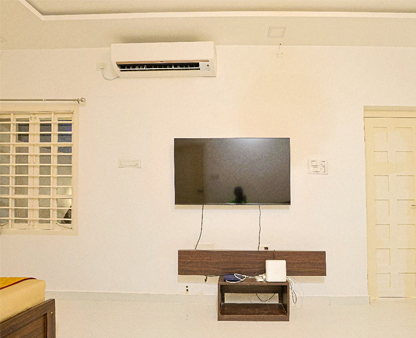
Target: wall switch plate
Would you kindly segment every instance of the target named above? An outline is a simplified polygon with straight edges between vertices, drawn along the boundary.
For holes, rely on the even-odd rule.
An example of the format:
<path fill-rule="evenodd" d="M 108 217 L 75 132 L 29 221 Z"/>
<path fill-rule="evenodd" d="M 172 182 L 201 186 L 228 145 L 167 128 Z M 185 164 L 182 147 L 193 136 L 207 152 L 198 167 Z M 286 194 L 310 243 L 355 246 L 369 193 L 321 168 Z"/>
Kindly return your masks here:
<path fill-rule="evenodd" d="M 142 165 L 141 160 L 119 160 L 118 163 L 118 167 L 121 168 L 138 168 L 138 169 L 142 168 Z"/>
<path fill-rule="evenodd" d="M 311 174 L 316 174 L 327 175 L 328 173 L 328 161 L 326 160 L 308 160 L 308 173 Z"/>

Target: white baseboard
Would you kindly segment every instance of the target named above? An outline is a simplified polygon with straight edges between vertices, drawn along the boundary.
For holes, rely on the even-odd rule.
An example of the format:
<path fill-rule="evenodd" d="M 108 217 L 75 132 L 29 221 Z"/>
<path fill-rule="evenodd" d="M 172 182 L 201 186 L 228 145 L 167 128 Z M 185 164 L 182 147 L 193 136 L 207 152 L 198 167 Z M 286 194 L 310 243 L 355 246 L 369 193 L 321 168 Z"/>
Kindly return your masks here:
<path fill-rule="evenodd" d="M 308 305 L 312 305 L 317 303 L 324 304 L 329 306 L 334 305 L 366 305 L 370 304 L 370 296 L 304 296 L 304 304 Z"/>
<path fill-rule="evenodd" d="M 170 303 L 216 303 L 217 299 L 217 295 L 173 294 L 151 294 L 129 293 L 89 292 L 91 291 L 46 291 L 46 298 L 53 298 L 59 300 L 70 300 L 93 301 L 107 301 L 130 302 Z M 370 298 L 367 296 L 306 296 L 302 299 L 304 304 L 313 306 L 314 304 L 337 305 L 366 305 L 370 304 Z"/>
<path fill-rule="evenodd" d="M 214 295 L 203 295 L 181 294 L 151 294 L 129 293 L 117 293 L 101 292 L 79 291 L 46 291 L 46 298 L 53 298 L 59 300 L 71 300 L 94 301 L 108 301 L 131 302 L 140 302 L 163 303 L 215 303 L 217 297 Z"/>

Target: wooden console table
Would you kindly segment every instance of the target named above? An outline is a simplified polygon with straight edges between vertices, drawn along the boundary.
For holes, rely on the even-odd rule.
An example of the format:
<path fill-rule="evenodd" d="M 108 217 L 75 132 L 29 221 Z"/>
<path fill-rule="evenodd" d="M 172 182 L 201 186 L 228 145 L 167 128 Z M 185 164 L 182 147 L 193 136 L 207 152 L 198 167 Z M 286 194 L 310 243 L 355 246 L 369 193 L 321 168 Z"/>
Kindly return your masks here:
<path fill-rule="evenodd" d="M 235 251 L 213 250 L 178 250 L 178 275 L 195 275 L 218 276 L 236 273 L 253 276 L 265 273 L 265 260 L 286 260 L 287 276 L 326 276 L 326 251 Z M 226 283 L 221 276 L 218 283 L 218 320 L 276 321 L 288 321 L 290 313 L 290 291 L 288 282 L 278 283 L 258 282 L 253 279 L 248 279 L 240 283 Z M 280 300 L 278 304 L 227 303 L 224 295 L 228 293 L 241 293 L 245 294 L 254 293 L 277 293 Z"/>
<path fill-rule="evenodd" d="M 288 282 L 258 282 L 253 279 L 247 279 L 239 283 L 229 283 L 224 281 L 224 276 L 220 276 L 218 283 L 218 308 L 217 312 L 219 321 L 289 321 L 290 307 L 290 288 Z M 260 294 L 264 293 L 271 294 L 278 294 L 279 303 L 227 303 L 225 299 L 225 294 L 234 294 Z"/>

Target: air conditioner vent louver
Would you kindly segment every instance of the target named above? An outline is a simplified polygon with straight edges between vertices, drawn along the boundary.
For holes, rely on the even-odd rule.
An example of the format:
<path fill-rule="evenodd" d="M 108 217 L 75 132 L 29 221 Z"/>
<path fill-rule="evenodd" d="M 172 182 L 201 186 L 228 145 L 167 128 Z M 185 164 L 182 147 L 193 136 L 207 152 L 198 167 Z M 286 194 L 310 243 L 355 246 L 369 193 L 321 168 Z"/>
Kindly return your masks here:
<path fill-rule="evenodd" d="M 175 42 L 173 43 L 148 43 L 126 44 L 115 44 L 111 45 L 111 58 L 114 69 L 117 75 L 122 78 L 133 77 L 170 77 L 193 76 L 216 76 L 216 57 L 214 42 Z"/>
<path fill-rule="evenodd" d="M 208 60 L 204 62 L 194 61 L 196 62 L 160 62 L 138 63 L 117 63 L 118 68 L 122 72 L 147 71 L 170 71 L 197 70 L 201 70 L 201 68 L 207 68 Z"/>

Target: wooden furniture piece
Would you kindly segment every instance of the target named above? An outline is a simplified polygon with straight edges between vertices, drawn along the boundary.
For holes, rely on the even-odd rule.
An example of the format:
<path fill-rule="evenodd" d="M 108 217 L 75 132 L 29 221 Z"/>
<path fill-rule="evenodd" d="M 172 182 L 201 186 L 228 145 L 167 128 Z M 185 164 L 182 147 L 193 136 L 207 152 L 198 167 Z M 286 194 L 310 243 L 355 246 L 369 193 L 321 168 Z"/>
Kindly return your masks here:
<path fill-rule="evenodd" d="M 217 312 L 219 321 L 289 321 L 290 309 L 290 288 L 288 282 L 258 282 L 254 279 L 247 279 L 239 283 L 229 283 L 224 281 L 224 276 L 220 276 L 218 284 L 218 308 Z M 258 294 L 259 296 L 263 293 L 278 295 L 279 303 L 227 303 L 224 295 L 233 293 L 238 294 Z"/>
<path fill-rule="evenodd" d="M 233 273 L 238 273 L 248 275 L 259 275 L 265 273 L 265 260 L 286 260 L 287 276 L 326 276 L 326 255 L 325 251 L 233 251 L 211 250 L 178 250 L 178 275 L 213 275 L 215 276 Z"/>
<path fill-rule="evenodd" d="M 218 276 L 236 273 L 251 276 L 265 274 L 265 260 L 286 260 L 287 276 L 326 276 L 326 251 L 234 251 L 212 250 L 178 250 L 178 275 L 195 275 Z M 281 283 L 259 282 L 250 279 L 240 283 L 232 284 L 223 281 L 221 276 L 218 283 L 218 320 L 289 321 L 290 311 L 290 294 L 288 282 Z M 279 304 L 253 304 L 227 303 L 224 296 L 228 293 L 277 293 L 279 297 Z"/>
<path fill-rule="evenodd" d="M 55 311 L 55 299 L 50 299 L 16 315 L 0 323 L 0 336 L 3 338 L 18 338 L 22 337 L 37 338 L 55 338 L 56 334 Z"/>

